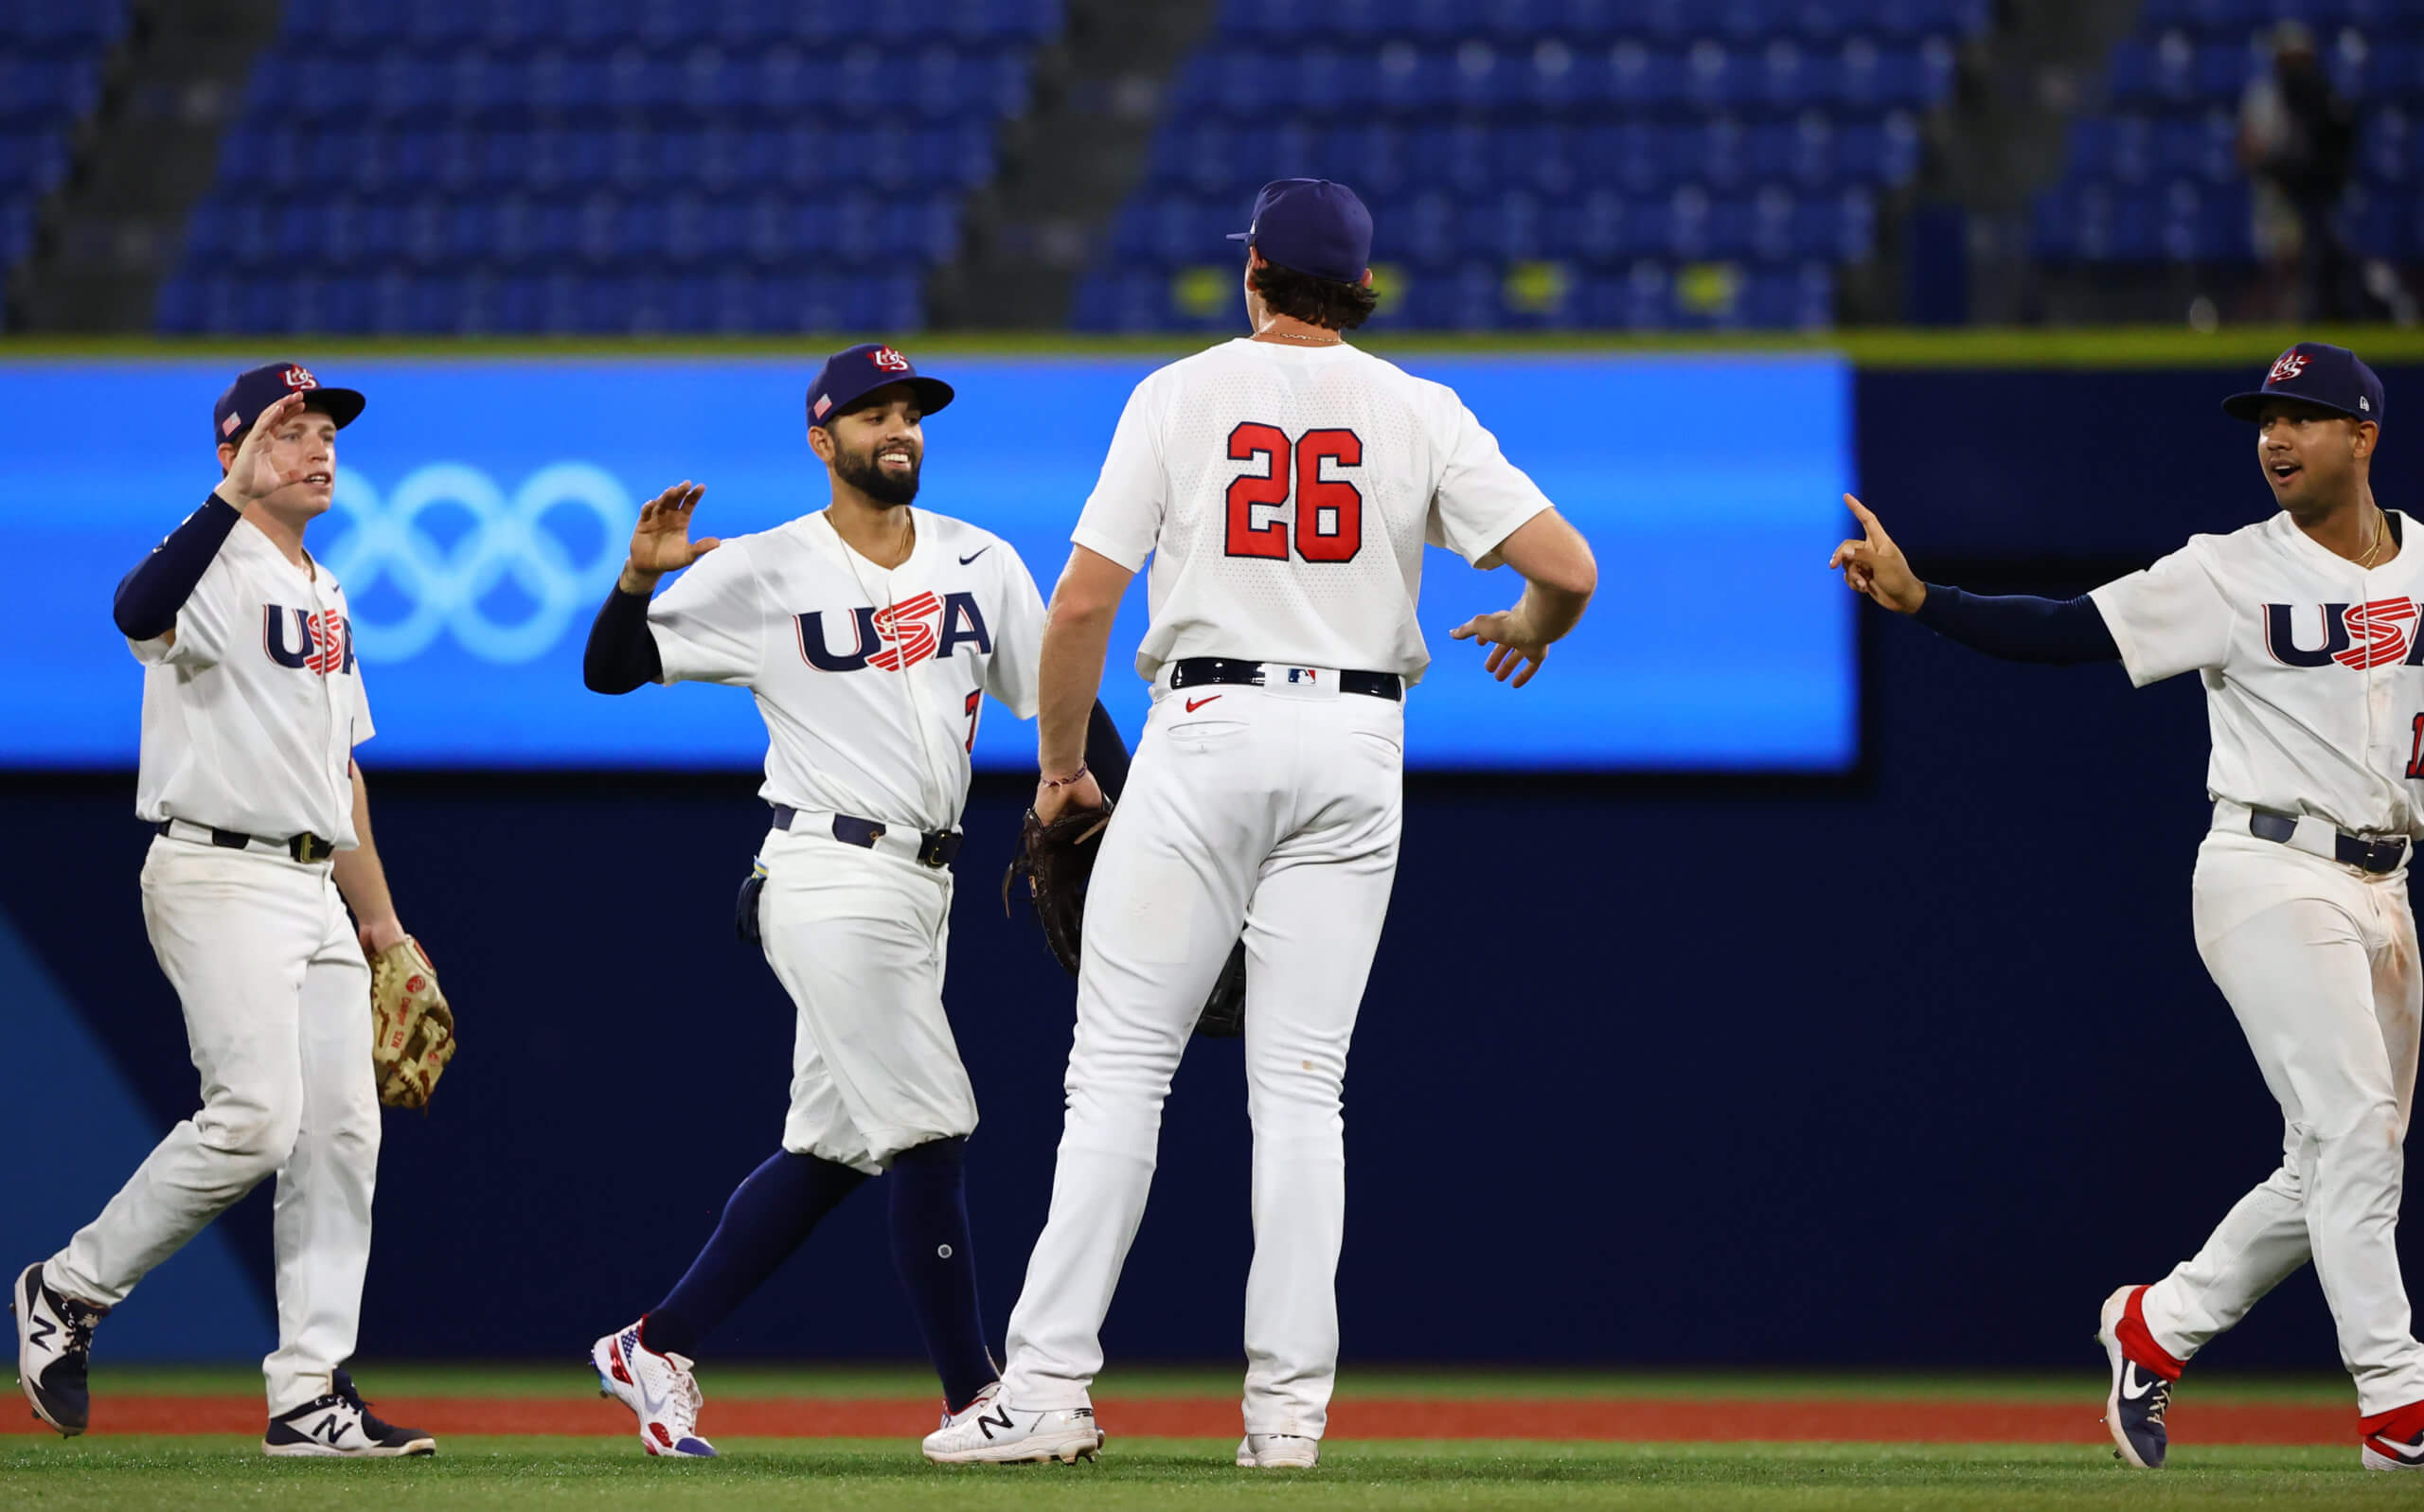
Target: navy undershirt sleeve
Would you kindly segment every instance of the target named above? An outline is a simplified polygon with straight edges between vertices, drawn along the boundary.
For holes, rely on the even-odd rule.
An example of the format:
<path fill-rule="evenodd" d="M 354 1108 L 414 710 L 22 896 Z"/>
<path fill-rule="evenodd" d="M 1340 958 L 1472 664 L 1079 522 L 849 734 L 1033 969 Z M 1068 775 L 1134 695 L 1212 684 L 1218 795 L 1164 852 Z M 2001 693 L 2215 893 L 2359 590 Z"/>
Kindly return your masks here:
<path fill-rule="evenodd" d="M 1096 777 L 1106 797 L 1114 799 L 1126 785 L 1129 774 L 1130 755 L 1117 728 L 1104 705 L 1097 700 L 1092 710 L 1085 747 L 1087 768 Z"/>
<path fill-rule="evenodd" d="M 118 582 L 114 600 L 114 619 L 120 631 L 133 641 L 154 640 L 174 628 L 178 614 L 241 517 L 241 512 L 215 492 Z"/>
<path fill-rule="evenodd" d="M 594 621 L 584 649 L 583 674 L 585 685 L 593 691 L 610 694 L 628 693 L 648 683 L 663 680 L 662 658 L 648 622 L 649 596 L 624 593 L 618 585 L 611 590 Z"/>
<path fill-rule="evenodd" d="M 2065 601 L 2024 596 L 1992 596 L 1971 595 L 1956 588 L 1928 584 L 1924 601 L 1915 616 L 1918 622 L 1952 640 L 2000 659 L 2055 665 L 2073 665 L 2119 659 L 2120 651 L 2097 606 L 2087 595 Z"/>

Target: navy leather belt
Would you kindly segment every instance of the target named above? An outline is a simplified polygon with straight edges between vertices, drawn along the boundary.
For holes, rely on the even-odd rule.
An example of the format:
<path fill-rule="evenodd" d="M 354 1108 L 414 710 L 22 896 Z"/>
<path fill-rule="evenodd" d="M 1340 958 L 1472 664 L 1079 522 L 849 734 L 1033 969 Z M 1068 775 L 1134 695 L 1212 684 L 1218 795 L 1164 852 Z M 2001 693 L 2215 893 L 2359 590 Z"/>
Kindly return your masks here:
<path fill-rule="evenodd" d="M 1265 685 L 1266 663 L 1207 657 L 1182 659 L 1173 665 L 1169 685 L 1174 689 L 1205 685 Z M 1337 673 L 1339 691 L 1402 702 L 1403 683 L 1399 675 L 1370 671 L 1344 670 Z"/>
<path fill-rule="evenodd" d="M 217 847 L 242 850 L 258 845 L 272 849 L 283 849 L 297 863 L 312 863 L 330 860 L 335 849 L 332 842 L 309 832 L 283 839 L 258 837 L 242 832 L 203 826 L 187 821 L 165 820 L 156 825 L 157 833 L 169 836 L 173 826 L 183 822 L 189 829 L 206 832 L 210 844 Z"/>
<path fill-rule="evenodd" d="M 888 827 L 880 822 L 836 813 L 831 820 L 831 834 L 838 841 L 863 848 L 875 849 L 879 840 L 888 832 Z M 921 832 L 915 859 L 931 868 L 950 865 L 961 848 L 963 837 L 959 831 Z M 773 827 L 789 832 L 801 812 L 788 805 L 773 805 Z"/>
<path fill-rule="evenodd" d="M 2373 875 L 2386 875 L 2398 869 L 2407 860 L 2411 844 L 2406 837 L 2379 837 L 2371 839 L 2343 831 L 2335 831 L 2334 847 L 2336 861 Z M 2293 816 L 2261 810 L 2251 810 L 2248 825 L 2251 835 L 2284 845 L 2290 842 L 2298 823 Z"/>

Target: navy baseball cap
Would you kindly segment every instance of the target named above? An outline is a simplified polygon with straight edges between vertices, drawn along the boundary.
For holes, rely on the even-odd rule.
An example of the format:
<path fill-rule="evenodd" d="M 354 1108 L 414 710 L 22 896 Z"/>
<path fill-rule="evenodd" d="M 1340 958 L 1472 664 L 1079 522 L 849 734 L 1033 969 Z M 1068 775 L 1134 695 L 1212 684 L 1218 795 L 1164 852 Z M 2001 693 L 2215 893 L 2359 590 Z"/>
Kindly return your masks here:
<path fill-rule="evenodd" d="M 1249 228 L 1227 239 L 1246 241 L 1269 261 L 1321 279 L 1348 284 L 1360 283 L 1369 266 L 1373 224 L 1368 209 L 1351 188 L 1326 179 L 1288 179 L 1268 183 L 1257 196 Z"/>
<path fill-rule="evenodd" d="M 2233 395 L 2221 404 L 2226 414 L 2242 420 L 2255 422 L 2265 400 L 2277 398 L 2301 400 L 2379 425 L 2384 413 L 2384 392 L 2379 377 L 2349 349 L 2322 343 L 2300 342 L 2279 355 L 2259 390 Z"/>
<path fill-rule="evenodd" d="M 868 343 L 852 346 L 829 357 L 809 387 L 807 395 L 808 423 L 812 427 L 823 425 L 832 417 L 847 410 L 869 392 L 893 383 L 906 382 L 913 388 L 922 414 L 931 415 L 947 406 L 955 395 L 952 386 L 937 379 L 918 375 L 907 357 L 887 345 Z"/>
<path fill-rule="evenodd" d="M 341 430 L 360 415 L 367 402 L 363 393 L 349 389 L 326 387 L 303 365 L 292 362 L 264 365 L 241 372 L 218 400 L 214 408 L 214 444 L 236 442 L 268 408 L 291 393 L 306 393 L 306 408 L 325 412 Z"/>

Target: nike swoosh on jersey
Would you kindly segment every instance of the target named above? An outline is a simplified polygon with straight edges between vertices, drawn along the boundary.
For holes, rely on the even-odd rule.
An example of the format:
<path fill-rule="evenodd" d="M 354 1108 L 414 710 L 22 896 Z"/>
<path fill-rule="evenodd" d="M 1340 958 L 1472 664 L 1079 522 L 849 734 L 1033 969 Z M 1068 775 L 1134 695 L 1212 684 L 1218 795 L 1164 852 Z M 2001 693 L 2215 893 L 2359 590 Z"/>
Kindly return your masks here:
<path fill-rule="evenodd" d="M 1188 700 L 1185 703 L 1185 711 L 1190 714 L 1212 702 L 1216 701 L 1224 695 L 1212 695 L 1197 700 Z"/>
<path fill-rule="evenodd" d="M 959 558 L 959 563 L 963 566 L 969 565 L 990 549 L 989 545 L 973 553 Z"/>

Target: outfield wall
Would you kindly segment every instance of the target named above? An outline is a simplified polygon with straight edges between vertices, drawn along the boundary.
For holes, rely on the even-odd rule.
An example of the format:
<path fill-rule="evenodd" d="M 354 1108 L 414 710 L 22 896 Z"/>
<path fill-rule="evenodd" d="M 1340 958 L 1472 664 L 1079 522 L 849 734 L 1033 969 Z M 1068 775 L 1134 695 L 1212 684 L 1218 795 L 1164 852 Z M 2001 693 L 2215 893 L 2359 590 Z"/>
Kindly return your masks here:
<path fill-rule="evenodd" d="M 1846 775 L 1549 778 L 1417 776 L 1409 792 L 1405 863 L 1349 1076 L 1350 1225 L 1341 1290 L 1347 1353 L 1368 1359 L 2089 1366 L 2093 1307 L 2113 1285 L 2158 1275 L 2277 1157 L 2278 1120 L 2188 937 L 2188 866 L 2202 824 L 2203 708 L 2188 682 L 2133 693 L 2116 669 L 2005 667 L 1868 614 L 1862 616 L 1863 764 Z M 432 1116 L 389 1118 L 364 1353 L 564 1357 L 654 1300 L 778 1130 L 791 1013 L 765 969 L 729 938 L 730 887 L 763 825 L 748 775 L 400 775 L 381 782 L 380 831 L 408 923 L 432 943 L 464 1014 L 465 1049 Z M 1920 561 L 1979 583 L 2073 592 L 2203 529 L 2231 529 L 2269 508 L 2237 428 L 2212 405 L 2247 369 L 1922 366 L 1863 365 L 1853 387 L 1859 484 Z M 194 1100 L 174 1005 L 141 937 L 128 776 L 18 774 L 0 786 L 0 903 L 21 951 L 0 950 L 12 1047 L 0 1081 L 12 1148 L 0 1199 L 0 1261 L 37 1258 L 107 1195 L 126 1158 Z M 986 1113 L 971 1153 L 971 1201 L 989 1313 L 998 1333 L 1045 1204 L 1069 1017 L 1067 983 L 991 894 L 1022 795 L 1015 778 L 987 778 L 971 808 L 949 1000 Z M 1107 1338 L 1114 1359 L 1232 1359 L 1247 1247 L 1245 1128 L 1236 1046 L 1204 1043 L 1182 1073 L 1167 1124 L 1160 1182 Z M 715 1354 L 912 1356 L 916 1338 L 884 1257 L 878 1201 L 846 1207 L 717 1343 Z M 258 1193 L 208 1248 L 174 1260 L 108 1325 L 103 1355 L 265 1350 L 266 1202 Z M 2300 1275 L 2212 1355 L 2240 1363 L 2330 1369 L 2335 1351 L 2312 1279 Z M 2378 489 L 2387 506 L 2416 499 L 2424 465 L 2401 441 L 2401 403 L 2424 401 L 2424 367 L 2394 366 Z M 1612 449 L 1656 445 L 1655 411 L 1606 418 Z M 1636 591 L 1608 560 L 1603 615 Z"/>

